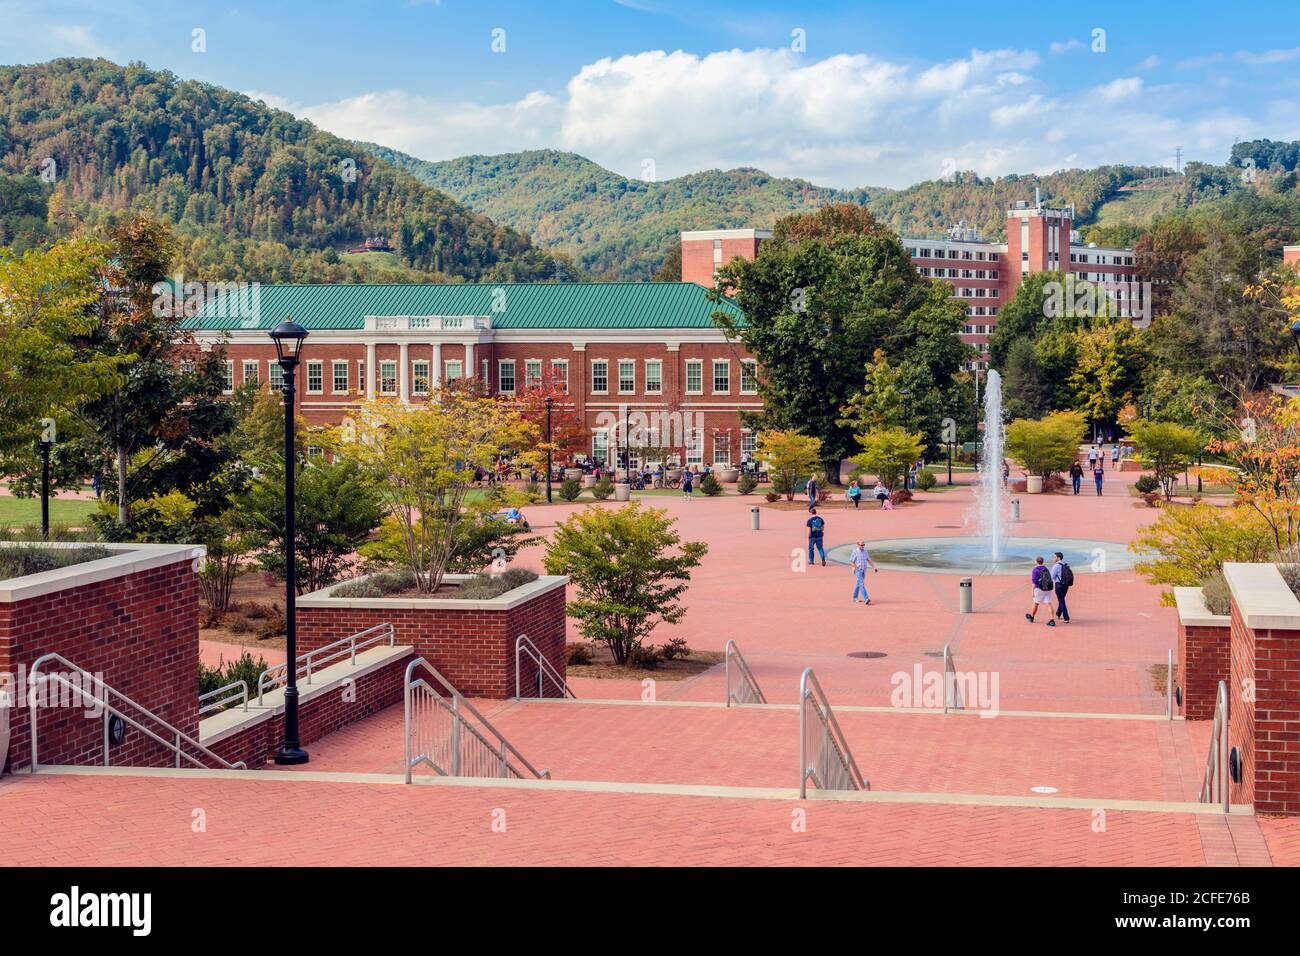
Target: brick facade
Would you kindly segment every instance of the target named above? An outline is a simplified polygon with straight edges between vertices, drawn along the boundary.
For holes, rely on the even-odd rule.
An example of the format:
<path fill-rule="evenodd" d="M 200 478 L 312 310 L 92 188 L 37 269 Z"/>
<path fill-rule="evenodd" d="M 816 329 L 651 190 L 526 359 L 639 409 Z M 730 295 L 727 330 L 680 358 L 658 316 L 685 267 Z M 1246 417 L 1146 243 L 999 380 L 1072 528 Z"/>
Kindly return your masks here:
<path fill-rule="evenodd" d="M 300 683 L 299 718 L 300 743 L 305 747 L 335 731 L 372 715 L 392 705 L 400 705 L 403 699 L 403 680 L 406 667 L 414 656 L 405 654 L 357 677 L 344 695 L 342 687 L 332 687 L 317 693 L 309 686 Z M 284 739 L 284 709 L 278 709 L 265 719 L 252 720 L 244 727 L 212 744 L 210 749 L 231 763 L 242 761 L 253 770 L 271 761 Z"/>
<path fill-rule="evenodd" d="M 26 676 L 33 662 L 54 651 L 190 736 L 196 738 L 198 721 L 198 587 L 192 564 L 192 548 L 162 548 L 175 553 L 175 561 L 122 573 L 89 583 L 78 583 L 75 573 L 68 574 L 68 585 L 36 596 L 0 602 L 0 673 Z M 40 763 L 84 765 L 103 763 L 103 717 L 88 718 L 85 706 L 41 707 L 38 714 Z M 174 763 L 174 755 L 136 729 L 128 726 L 123 742 L 110 749 L 110 762 L 115 765 L 164 766 Z M 26 709 L 18 705 L 12 710 L 9 771 L 25 768 L 30 764 L 30 726 Z M 26 579 L 4 582 L 11 586 Z"/>
<path fill-rule="evenodd" d="M 562 678 L 566 672 L 565 645 L 565 589 L 556 584 L 524 600 L 512 603 L 509 595 L 490 601 L 429 600 L 426 607 L 399 606 L 416 602 L 387 599 L 364 600 L 323 598 L 323 592 L 300 599 L 297 615 L 299 653 L 305 653 L 385 622 L 394 626 L 397 645 L 412 646 L 417 655 L 429 661 L 463 696 L 504 699 L 515 695 L 515 645 L 518 635 L 526 633 Z M 536 672 L 525 660 L 520 679 L 525 692 L 536 685 Z M 548 684 L 547 694 L 555 693 Z"/>
<path fill-rule="evenodd" d="M 1217 702 L 1218 682 L 1230 679 L 1231 626 L 1229 617 L 1212 615 L 1205 607 L 1200 588 L 1175 588 L 1179 613 L 1177 664 L 1177 683 L 1182 693 L 1181 713 L 1187 720 L 1212 720 Z"/>
<path fill-rule="evenodd" d="M 1243 770 L 1241 783 L 1232 787 L 1233 802 L 1252 803 L 1257 813 L 1300 814 L 1300 607 L 1274 565 L 1229 564 L 1224 570 L 1233 594 L 1232 609 L 1229 694 L 1230 698 L 1229 745 L 1238 750 Z"/>

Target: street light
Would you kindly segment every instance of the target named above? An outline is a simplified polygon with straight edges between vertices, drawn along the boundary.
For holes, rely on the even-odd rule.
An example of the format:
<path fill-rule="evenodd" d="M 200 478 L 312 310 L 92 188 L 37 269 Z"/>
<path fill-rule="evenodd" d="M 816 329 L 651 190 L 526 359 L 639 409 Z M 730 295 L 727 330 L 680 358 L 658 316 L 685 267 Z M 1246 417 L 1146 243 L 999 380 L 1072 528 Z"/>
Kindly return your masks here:
<path fill-rule="evenodd" d="M 551 446 L 552 428 L 552 410 L 553 398 L 548 394 L 545 398 L 546 418 L 546 441 L 547 445 L 546 480 L 546 497 L 548 504 L 552 502 L 552 450 Z"/>
<path fill-rule="evenodd" d="M 38 443 L 42 461 L 42 493 L 41 516 L 42 538 L 48 541 L 49 535 L 50 454 L 56 435 L 56 425 L 53 419 L 46 418 L 41 420 L 42 431 Z"/>
<path fill-rule="evenodd" d="M 308 762 L 310 755 L 300 746 L 298 696 L 296 673 L 296 522 L 295 489 L 296 467 L 294 420 L 295 375 L 307 330 L 288 317 L 268 333 L 274 342 L 284 379 L 285 436 L 284 449 L 285 479 L 286 621 L 287 683 L 285 693 L 284 737 L 282 747 L 274 756 L 277 765 L 299 765 Z"/>
<path fill-rule="evenodd" d="M 899 391 L 903 403 L 904 417 L 904 429 L 910 427 L 910 391 L 905 388 Z M 904 488 L 909 490 L 911 469 L 910 464 L 904 475 Z"/>

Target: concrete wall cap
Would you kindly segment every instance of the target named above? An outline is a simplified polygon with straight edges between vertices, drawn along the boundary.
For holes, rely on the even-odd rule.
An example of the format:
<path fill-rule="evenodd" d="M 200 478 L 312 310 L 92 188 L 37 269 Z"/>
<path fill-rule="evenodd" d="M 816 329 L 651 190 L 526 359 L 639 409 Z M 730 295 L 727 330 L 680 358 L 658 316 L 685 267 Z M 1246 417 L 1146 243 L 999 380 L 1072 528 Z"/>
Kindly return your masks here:
<path fill-rule="evenodd" d="M 76 587 L 80 587 L 184 561 L 195 561 L 205 557 L 206 549 L 203 545 L 151 544 L 102 544 L 94 542 L 38 542 L 38 547 L 56 549 L 83 547 L 89 545 L 102 547 L 115 553 L 108 557 L 35 574 L 0 581 L 0 603 L 14 603 Z M 23 546 L 30 543 L 0 541 L 0 548 Z"/>
<path fill-rule="evenodd" d="M 1180 622 L 1183 626 L 1230 627 L 1231 615 L 1215 615 L 1206 606 L 1203 589 L 1199 587 L 1174 587 L 1175 600 Z"/>
<path fill-rule="evenodd" d="M 329 595 L 338 584 L 299 597 L 295 603 L 298 609 L 351 608 L 457 610 L 508 611 L 541 595 L 566 586 L 569 580 L 568 576 L 541 576 L 536 580 L 507 592 L 499 597 L 485 600 L 466 600 L 447 598 L 382 597 L 378 598 L 336 598 Z M 457 583 L 471 579 L 474 575 L 462 574 L 446 574 L 443 581 Z"/>
<path fill-rule="evenodd" d="M 1255 630 L 1300 630 L 1300 602 L 1292 592 L 1275 565 L 1256 563 L 1226 563 L 1223 569 L 1232 597 L 1245 625 Z"/>

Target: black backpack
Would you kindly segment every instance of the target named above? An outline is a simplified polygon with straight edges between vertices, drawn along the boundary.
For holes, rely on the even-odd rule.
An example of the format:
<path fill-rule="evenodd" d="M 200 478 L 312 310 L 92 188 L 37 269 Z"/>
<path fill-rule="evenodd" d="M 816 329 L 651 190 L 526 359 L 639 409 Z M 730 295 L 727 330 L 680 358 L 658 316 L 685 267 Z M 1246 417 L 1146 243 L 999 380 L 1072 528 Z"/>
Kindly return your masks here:
<path fill-rule="evenodd" d="M 1063 561 L 1061 564 L 1061 584 L 1067 589 L 1073 586 L 1074 582 L 1074 577 L 1072 569 L 1069 564 Z"/>

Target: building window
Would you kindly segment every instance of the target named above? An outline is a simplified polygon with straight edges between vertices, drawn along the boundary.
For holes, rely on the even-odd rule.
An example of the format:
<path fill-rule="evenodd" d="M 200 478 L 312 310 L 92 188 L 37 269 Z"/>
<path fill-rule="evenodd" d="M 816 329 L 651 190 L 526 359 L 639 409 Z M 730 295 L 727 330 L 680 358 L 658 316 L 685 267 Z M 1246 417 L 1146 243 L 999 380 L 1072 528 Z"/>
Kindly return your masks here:
<path fill-rule="evenodd" d="M 751 431 L 742 431 L 740 444 L 741 450 L 742 461 L 754 461 L 756 454 L 756 435 Z"/>
<path fill-rule="evenodd" d="M 306 363 L 307 369 L 307 390 L 309 394 L 319 394 L 323 393 L 323 361 L 317 360 L 311 360 Z"/>
<path fill-rule="evenodd" d="M 715 433 L 713 440 L 713 462 L 715 466 L 730 467 L 730 435 L 726 433 Z"/>
<path fill-rule="evenodd" d="M 595 429 L 592 433 L 592 456 L 595 461 L 604 464 L 608 459 L 608 433 L 606 429 Z"/>
<path fill-rule="evenodd" d="M 686 463 L 688 466 L 701 464 L 703 459 L 703 434 L 701 428 L 688 429 L 685 438 Z"/>
<path fill-rule="evenodd" d="M 244 360 L 242 363 L 242 376 L 241 381 L 243 385 L 254 384 L 258 384 L 260 380 L 259 371 L 259 366 L 257 360 Z"/>
<path fill-rule="evenodd" d="M 392 360 L 379 361 L 379 382 L 381 395 L 393 395 L 397 393 L 397 362 Z"/>
<path fill-rule="evenodd" d="M 540 387 L 542 383 L 542 363 L 540 359 L 525 360 L 525 386 L 531 388 Z"/>
<path fill-rule="evenodd" d="M 362 394 L 366 393 L 366 364 L 364 360 L 357 360 L 357 370 L 358 392 Z"/>
<path fill-rule="evenodd" d="M 747 359 L 740 362 L 740 390 L 742 394 L 756 394 L 758 390 L 757 360 Z"/>
<path fill-rule="evenodd" d="M 348 376 L 348 364 L 346 360 L 336 360 L 332 362 L 332 392 L 335 394 L 347 394 L 349 381 Z"/>
<path fill-rule="evenodd" d="M 620 394 L 635 393 L 635 361 L 628 359 L 618 361 L 618 390 Z"/>
<path fill-rule="evenodd" d="M 607 394 L 609 383 L 608 379 L 609 369 L 608 360 L 593 360 L 591 368 L 591 392 L 598 394 Z"/>
<path fill-rule="evenodd" d="M 662 392 L 662 360 L 647 360 L 645 374 L 645 392 L 653 394 L 658 394 Z"/>
<path fill-rule="evenodd" d="M 427 395 L 429 391 L 430 363 L 424 360 L 417 360 L 412 363 L 413 394 L 420 395 Z"/>
<path fill-rule="evenodd" d="M 283 390 L 284 384 L 284 372 L 278 361 L 274 360 L 268 360 L 268 380 L 272 391 L 279 391 Z"/>
<path fill-rule="evenodd" d="M 446 360 L 444 363 L 444 379 L 449 382 L 458 380 L 463 377 L 463 360 Z"/>
<path fill-rule="evenodd" d="M 324 449 L 319 446 L 308 446 L 307 453 L 309 458 L 318 458 L 322 457 L 324 453 Z"/>
<path fill-rule="evenodd" d="M 234 363 L 230 359 L 223 362 L 223 370 L 222 389 L 223 393 L 229 394 L 233 392 L 234 388 Z"/>
<path fill-rule="evenodd" d="M 566 360 L 553 360 L 551 363 L 551 384 L 557 390 L 567 393 L 569 385 L 569 362 Z"/>
<path fill-rule="evenodd" d="M 500 392 L 512 395 L 515 391 L 515 360 L 499 360 L 498 365 L 498 383 Z"/>
<path fill-rule="evenodd" d="M 687 360 L 685 364 L 686 372 L 686 394 L 703 394 L 703 362 L 699 360 Z"/>

